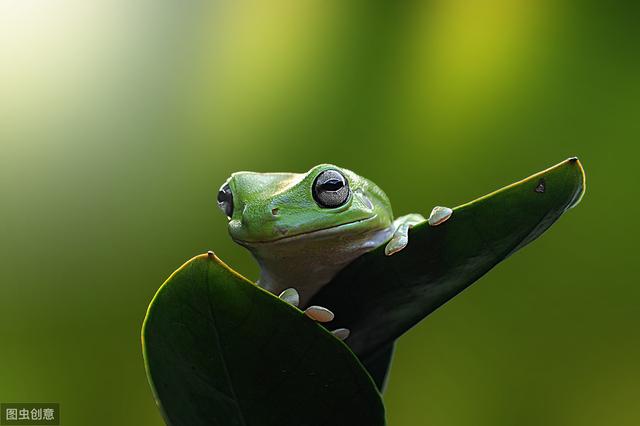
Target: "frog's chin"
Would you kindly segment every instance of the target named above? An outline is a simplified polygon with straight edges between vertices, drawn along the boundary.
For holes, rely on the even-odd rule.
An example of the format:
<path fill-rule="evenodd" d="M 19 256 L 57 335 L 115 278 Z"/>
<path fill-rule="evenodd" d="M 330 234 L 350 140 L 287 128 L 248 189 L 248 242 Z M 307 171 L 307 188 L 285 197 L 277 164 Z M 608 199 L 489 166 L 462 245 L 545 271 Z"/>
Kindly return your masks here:
<path fill-rule="evenodd" d="M 371 231 L 377 231 L 377 229 L 372 229 L 362 225 L 375 220 L 378 215 L 374 215 L 369 217 L 316 230 L 285 235 L 276 238 L 265 240 L 248 240 L 233 238 L 235 242 L 244 246 L 257 246 L 297 242 L 309 240 L 324 239 L 333 237 L 337 235 L 345 235 L 365 233 Z"/>

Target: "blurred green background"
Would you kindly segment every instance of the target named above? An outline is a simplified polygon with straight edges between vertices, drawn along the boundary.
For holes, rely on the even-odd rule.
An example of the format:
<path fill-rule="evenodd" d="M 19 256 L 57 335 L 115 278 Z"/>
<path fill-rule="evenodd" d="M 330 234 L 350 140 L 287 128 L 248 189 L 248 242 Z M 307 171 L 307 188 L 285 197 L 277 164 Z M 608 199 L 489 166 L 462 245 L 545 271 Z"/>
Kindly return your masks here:
<path fill-rule="evenodd" d="M 258 271 L 248 254 L 230 241 L 214 199 L 219 186 L 233 171 L 304 171 L 323 161 L 347 167 L 377 182 L 390 195 L 396 215 L 417 211 L 427 214 L 434 205 L 456 206 L 577 154 L 587 171 L 588 190 L 583 202 L 540 239 L 498 267 L 400 339 L 386 399 L 389 425 L 640 425 L 639 263 L 637 259 L 637 156 L 640 131 L 640 18 L 638 2 L 461 0 L 419 2 L 261 1 L 216 2 L 0 0 L 0 401 L 5 402 L 60 402 L 64 425 L 162 425 L 143 371 L 139 333 L 147 304 L 167 275 L 193 255 L 209 249 L 254 280 Z"/>

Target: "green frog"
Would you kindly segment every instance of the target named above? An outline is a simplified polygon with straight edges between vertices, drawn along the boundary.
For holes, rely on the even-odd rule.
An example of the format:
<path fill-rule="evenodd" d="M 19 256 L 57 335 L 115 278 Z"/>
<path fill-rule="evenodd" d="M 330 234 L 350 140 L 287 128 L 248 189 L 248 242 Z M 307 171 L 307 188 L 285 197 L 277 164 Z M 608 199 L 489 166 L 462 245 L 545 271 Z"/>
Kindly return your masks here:
<path fill-rule="evenodd" d="M 257 284 L 295 306 L 303 308 L 308 316 L 320 322 L 330 322 L 334 316 L 328 308 L 317 306 L 307 306 L 309 300 L 341 270 L 354 260 L 365 253 L 384 245 L 386 255 L 394 255 L 409 244 L 409 228 L 427 219 L 431 226 L 437 226 L 451 216 L 452 210 L 445 207 L 435 207 L 428 219 L 417 213 L 407 214 L 394 220 L 389 198 L 375 183 L 349 170 L 330 164 L 321 164 L 304 173 L 270 173 L 236 172 L 221 186 L 217 197 L 218 205 L 228 218 L 228 230 L 233 240 L 248 249 L 260 266 L 260 277 Z M 349 336 L 349 330 L 342 328 L 333 331 L 335 336 L 344 340 Z"/>

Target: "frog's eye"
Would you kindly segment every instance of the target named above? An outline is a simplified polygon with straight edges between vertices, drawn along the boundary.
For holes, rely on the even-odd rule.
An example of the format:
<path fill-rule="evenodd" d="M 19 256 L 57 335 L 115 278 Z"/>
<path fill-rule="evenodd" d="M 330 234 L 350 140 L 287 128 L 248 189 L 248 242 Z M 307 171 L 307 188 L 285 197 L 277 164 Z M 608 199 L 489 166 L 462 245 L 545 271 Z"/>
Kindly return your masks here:
<path fill-rule="evenodd" d="M 230 188 L 227 182 L 220 189 L 218 193 L 217 198 L 218 206 L 228 218 L 231 218 L 233 214 L 233 207 L 234 209 L 233 200 L 233 196 Z"/>
<path fill-rule="evenodd" d="M 350 192 L 348 182 L 344 176 L 338 171 L 334 169 L 330 169 L 322 172 L 315 178 L 313 185 L 313 195 L 314 199 L 319 206 L 325 208 L 334 208 L 342 206 L 348 200 Z"/>

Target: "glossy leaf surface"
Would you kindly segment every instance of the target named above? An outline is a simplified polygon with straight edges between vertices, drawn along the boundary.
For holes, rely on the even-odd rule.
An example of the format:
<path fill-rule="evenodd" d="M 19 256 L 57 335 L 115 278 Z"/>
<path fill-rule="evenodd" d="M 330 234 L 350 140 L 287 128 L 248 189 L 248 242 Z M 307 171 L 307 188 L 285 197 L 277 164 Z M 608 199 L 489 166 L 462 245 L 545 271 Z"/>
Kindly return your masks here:
<path fill-rule="evenodd" d="M 542 234 L 564 213 L 581 199 L 585 188 L 585 176 L 578 159 L 571 158 L 551 168 L 466 204 L 456 207 L 448 221 L 432 228 L 426 221 L 410 230 L 408 247 L 392 256 L 385 256 L 383 246 L 361 257 L 347 267 L 312 299 L 311 303 L 329 307 L 337 315 L 331 327 L 348 327 L 352 334 L 346 341 L 371 372 L 380 387 L 383 378 L 380 374 L 380 357 L 399 336 L 481 277 L 497 264 Z M 544 259 L 531 259 L 531 268 L 544 268 Z"/>
<path fill-rule="evenodd" d="M 298 310 L 240 276 L 211 254 L 195 257 L 175 272 L 160 289 L 150 305 L 143 327 L 143 349 L 148 377 L 167 424 L 178 426 L 222 425 L 255 426 L 367 424 L 384 425 L 384 410 L 380 396 L 369 376 L 352 352 L 341 342 Z"/>

